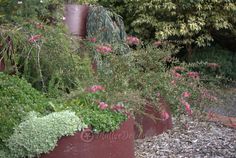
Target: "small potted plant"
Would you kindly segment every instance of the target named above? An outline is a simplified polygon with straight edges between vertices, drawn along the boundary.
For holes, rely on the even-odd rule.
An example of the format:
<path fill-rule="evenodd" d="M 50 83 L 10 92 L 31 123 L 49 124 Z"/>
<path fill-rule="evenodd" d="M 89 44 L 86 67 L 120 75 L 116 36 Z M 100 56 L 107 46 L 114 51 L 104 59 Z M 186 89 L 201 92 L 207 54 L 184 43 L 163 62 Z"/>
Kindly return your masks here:
<path fill-rule="evenodd" d="M 78 36 L 84 38 L 86 35 L 86 28 L 87 18 L 89 10 L 89 5 L 94 4 L 95 4 L 97 0 L 66 0 L 65 3 L 66 3 L 65 8 L 65 22 L 67 25 L 72 35 Z"/>

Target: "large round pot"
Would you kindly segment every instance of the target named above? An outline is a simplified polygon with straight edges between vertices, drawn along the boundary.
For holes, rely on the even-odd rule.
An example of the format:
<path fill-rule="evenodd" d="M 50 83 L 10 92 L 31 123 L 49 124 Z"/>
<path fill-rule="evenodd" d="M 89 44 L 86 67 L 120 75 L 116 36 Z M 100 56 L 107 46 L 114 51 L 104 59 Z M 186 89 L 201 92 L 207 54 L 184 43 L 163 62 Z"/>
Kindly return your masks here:
<path fill-rule="evenodd" d="M 48 154 L 41 155 L 41 158 L 134 158 L 134 120 L 130 118 L 121 125 L 120 129 L 113 132 L 107 133 L 94 134 L 90 129 L 86 130 L 82 132 L 78 132 L 71 136 L 67 136 L 60 139 L 57 146 L 53 151 Z"/>
<path fill-rule="evenodd" d="M 160 98 L 159 102 L 160 104 L 160 109 L 167 112 L 169 116 L 169 118 L 164 120 L 162 119 L 161 112 L 155 109 L 152 105 L 148 104 L 146 105 L 144 110 L 145 114 L 139 114 L 135 115 L 135 123 L 136 121 L 135 130 L 135 139 L 142 139 L 146 137 L 149 137 L 158 135 L 172 128 L 172 121 L 170 109 L 169 105 L 168 105 L 164 99 L 165 98 Z"/>
<path fill-rule="evenodd" d="M 82 37 L 80 38 L 85 38 L 86 34 L 86 26 L 89 9 L 89 6 L 85 5 L 67 4 L 69 5 L 65 5 L 65 22 L 68 27 L 71 34 L 77 36 Z"/>

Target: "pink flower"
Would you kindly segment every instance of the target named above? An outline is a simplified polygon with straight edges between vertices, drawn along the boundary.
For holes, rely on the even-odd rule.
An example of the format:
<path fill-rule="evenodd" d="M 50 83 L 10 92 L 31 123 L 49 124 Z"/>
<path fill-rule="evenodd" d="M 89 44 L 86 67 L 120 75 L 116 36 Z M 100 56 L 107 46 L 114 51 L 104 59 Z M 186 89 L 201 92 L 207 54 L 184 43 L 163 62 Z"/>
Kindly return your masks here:
<path fill-rule="evenodd" d="M 177 81 L 173 80 L 171 82 L 172 85 L 176 86 L 176 82 Z"/>
<path fill-rule="evenodd" d="M 158 47 L 163 43 L 160 41 L 155 41 L 153 44 L 154 46 Z"/>
<path fill-rule="evenodd" d="M 128 36 L 127 39 L 127 43 L 130 45 L 139 45 L 140 44 L 140 40 L 136 37 L 132 36 Z"/>
<path fill-rule="evenodd" d="M 98 40 L 94 37 L 90 38 L 87 40 L 94 43 Z"/>
<path fill-rule="evenodd" d="M 192 78 L 195 79 L 199 79 L 200 76 L 198 72 L 189 72 L 188 71 L 187 76 Z"/>
<path fill-rule="evenodd" d="M 177 79 L 182 77 L 183 76 L 179 73 L 175 72 L 174 75 L 175 79 L 176 77 Z"/>
<path fill-rule="evenodd" d="M 113 105 L 112 110 L 119 111 L 126 109 L 125 108 L 122 104 L 118 104 L 114 106 Z"/>
<path fill-rule="evenodd" d="M 42 36 L 43 35 L 34 35 L 32 36 L 27 40 L 31 43 L 33 43 L 39 40 Z"/>
<path fill-rule="evenodd" d="M 180 100 L 181 104 L 185 106 L 185 111 L 191 116 L 192 115 L 192 111 L 190 107 L 190 104 L 186 101 L 183 99 Z"/>
<path fill-rule="evenodd" d="M 96 51 L 102 54 L 110 54 L 108 53 L 112 52 L 112 47 L 111 47 L 107 45 L 100 45 L 96 46 Z"/>
<path fill-rule="evenodd" d="M 219 68 L 221 66 L 219 64 L 215 63 L 208 63 L 208 65 L 207 66 L 213 69 Z"/>
<path fill-rule="evenodd" d="M 107 108 L 108 106 L 109 105 L 103 102 L 100 102 L 98 106 L 99 108 L 103 110 Z"/>
<path fill-rule="evenodd" d="M 179 66 L 175 66 L 174 69 L 176 71 L 184 71 L 186 69 L 183 67 Z"/>
<path fill-rule="evenodd" d="M 182 97 L 187 98 L 189 98 L 191 95 L 191 93 L 186 91 L 182 93 Z"/>
<path fill-rule="evenodd" d="M 161 117 L 164 122 L 166 120 L 169 119 L 170 116 L 169 115 L 166 111 L 164 111 L 161 113 Z"/>
<path fill-rule="evenodd" d="M 103 91 L 106 89 L 100 85 L 95 85 L 93 86 L 88 88 L 87 91 L 93 93 L 97 92 L 98 91 Z"/>

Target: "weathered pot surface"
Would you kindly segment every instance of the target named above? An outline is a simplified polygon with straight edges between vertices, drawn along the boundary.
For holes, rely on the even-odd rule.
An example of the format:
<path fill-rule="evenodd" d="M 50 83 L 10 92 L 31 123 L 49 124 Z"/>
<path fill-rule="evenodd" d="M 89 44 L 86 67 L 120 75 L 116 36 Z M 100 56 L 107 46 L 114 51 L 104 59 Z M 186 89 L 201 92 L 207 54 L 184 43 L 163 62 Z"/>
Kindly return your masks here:
<path fill-rule="evenodd" d="M 121 128 L 113 132 L 96 134 L 92 133 L 89 129 L 82 132 L 78 132 L 73 136 L 67 136 L 60 139 L 57 146 L 53 151 L 48 154 L 43 154 L 40 158 L 134 158 L 134 120 L 130 118 L 121 125 Z"/>

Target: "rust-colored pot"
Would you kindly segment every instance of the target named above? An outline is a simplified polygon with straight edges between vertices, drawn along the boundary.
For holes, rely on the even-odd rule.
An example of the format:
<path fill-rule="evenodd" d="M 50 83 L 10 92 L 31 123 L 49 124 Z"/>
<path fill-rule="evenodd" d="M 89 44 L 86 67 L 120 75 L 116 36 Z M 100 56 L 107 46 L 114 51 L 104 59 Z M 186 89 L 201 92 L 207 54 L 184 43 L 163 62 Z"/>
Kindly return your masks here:
<path fill-rule="evenodd" d="M 135 126 L 135 139 L 142 139 L 146 137 L 149 137 L 158 135 L 172 128 L 172 121 L 170 109 L 169 105 L 168 105 L 164 99 L 165 98 L 160 98 L 160 109 L 167 112 L 169 114 L 169 118 L 165 120 L 162 120 L 161 113 L 161 112 L 156 110 L 152 105 L 148 104 L 146 105 L 144 110 L 147 115 L 140 115 L 140 114 L 135 116 L 136 125 Z M 153 119 L 154 118 L 156 119 Z"/>
<path fill-rule="evenodd" d="M 5 69 L 5 65 L 3 59 L 0 59 L 0 72 L 4 71 Z"/>
<path fill-rule="evenodd" d="M 86 34 L 86 26 L 89 9 L 89 6 L 85 5 L 67 4 L 69 5 L 65 5 L 65 22 L 68 27 L 68 28 L 72 35 L 78 36 L 82 38 L 85 38 Z"/>
<path fill-rule="evenodd" d="M 93 134 L 90 130 L 86 130 L 82 132 L 78 132 L 72 136 L 67 136 L 60 139 L 57 146 L 53 151 L 48 154 L 41 155 L 41 158 L 134 158 L 134 120 L 130 118 L 121 125 L 120 129 L 113 132 L 107 133 Z"/>

